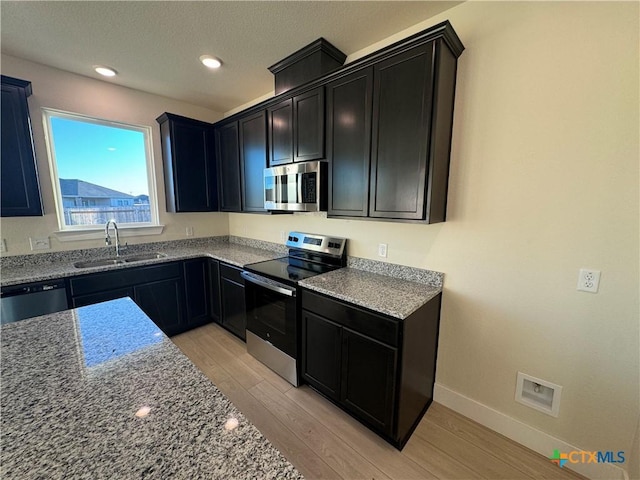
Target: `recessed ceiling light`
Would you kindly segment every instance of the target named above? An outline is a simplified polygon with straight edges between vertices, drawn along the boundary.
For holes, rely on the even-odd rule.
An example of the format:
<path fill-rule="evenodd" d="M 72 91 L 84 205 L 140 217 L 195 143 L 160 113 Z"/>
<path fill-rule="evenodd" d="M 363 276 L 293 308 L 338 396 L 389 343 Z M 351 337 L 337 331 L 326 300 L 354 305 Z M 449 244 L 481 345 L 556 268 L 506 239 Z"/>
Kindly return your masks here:
<path fill-rule="evenodd" d="M 202 63 L 209 68 L 214 69 L 215 69 L 219 68 L 222 64 L 222 62 L 218 59 L 209 55 L 203 55 L 199 57 L 199 58 Z"/>
<path fill-rule="evenodd" d="M 93 67 L 96 72 L 104 76 L 111 77 L 116 76 L 117 74 L 116 70 L 110 67 L 99 65 L 94 65 Z"/>

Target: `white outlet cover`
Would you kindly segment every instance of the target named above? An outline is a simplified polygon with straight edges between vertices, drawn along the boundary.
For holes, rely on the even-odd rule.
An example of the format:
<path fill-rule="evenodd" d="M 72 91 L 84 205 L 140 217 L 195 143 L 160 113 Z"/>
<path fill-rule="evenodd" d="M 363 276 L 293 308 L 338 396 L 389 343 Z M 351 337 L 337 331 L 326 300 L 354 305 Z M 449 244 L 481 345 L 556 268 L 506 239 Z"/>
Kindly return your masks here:
<path fill-rule="evenodd" d="M 6 239 L 4 239 L 4 238 L 0 240 L 0 252 L 7 252 Z"/>
<path fill-rule="evenodd" d="M 591 269 L 583 268 L 579 270 L 579 277 L 578 279 L 577 290 L 582 291 L 593 293 L 597 293 L 598 291 L 601 272 L 597 270 Z"/>
<path fill-rule="evenodd" d="M 387 244 L 380 243 L 378 247 L 378 255 L 381 257 L 386 258 L 387 256 Z"/>
<path fill-rule="evenodd" d="M 37 250 L 43 250 L 50 249 L 50 242 L 49 237 L 31 237 L 29 238 L 31 249 L 32 251 Z"/>

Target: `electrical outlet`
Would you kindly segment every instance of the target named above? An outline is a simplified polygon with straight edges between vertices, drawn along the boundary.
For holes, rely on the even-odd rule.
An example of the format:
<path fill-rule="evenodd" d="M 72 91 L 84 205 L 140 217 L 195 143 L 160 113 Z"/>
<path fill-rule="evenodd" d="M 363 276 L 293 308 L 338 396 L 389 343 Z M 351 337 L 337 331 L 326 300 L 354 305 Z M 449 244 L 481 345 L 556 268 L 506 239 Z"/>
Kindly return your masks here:
<path fill-rule="evenodd" d="M 285 234 L 285 231 L 280 231 L 280 241 L 284 243 L 285 242 L 287 238 Z"/>
<path fill-rule="evenodd" d="M 378 255 L 381 257 L 386 258 L 387 256 L 387 244 L 379 244 L 378 247 Z"/>
<path fill-rule="evenodd" d="M 186 236 L 193 236 L 193 228 L 192 226 L 188 226 L 187 228 L 186 226 Z"/>
<path fill-rule="evenodd" d="M 0 240 L 0 252 L 7 252 L 6 239 L 4 239 L 4 238 Z"/>
<path fill-rule="evenodd" d="M 50 242 L 49 237 L 31 237 L 29 238 L 31 249 L 32 251 L 37 250 L 43 250 L 50 249 Z"/>
<path fill-rule="evenodd" d="M 579 277 L 578 281 L 577 290 L 582 291 L 593 293 L 597 293 L 598 292 L 600 277 L 601 272 L 597 270 L 583 268 L 579 270 Z"/>

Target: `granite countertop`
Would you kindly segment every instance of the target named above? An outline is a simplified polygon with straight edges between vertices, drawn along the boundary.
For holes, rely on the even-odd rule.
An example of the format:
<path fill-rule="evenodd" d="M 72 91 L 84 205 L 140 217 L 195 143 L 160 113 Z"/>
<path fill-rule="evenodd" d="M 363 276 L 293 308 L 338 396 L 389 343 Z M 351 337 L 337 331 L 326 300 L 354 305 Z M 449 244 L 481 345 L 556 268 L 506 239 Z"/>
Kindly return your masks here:
<path fill-rule="evenodd" d="M 70 479 L 145 478 L 234 479 L 275 478 L 300 479 L 301 475 L 147 317 L 130 299 L 125 298 L 4 325 L 1 330 L 1 428 L 2 432 L 0 477 L 25 479 L 48 478 Z M 238 423 L 236 428 L 228 430 L 229 421 Z"/>
<path fill-rule="evenodd" d="M 357 305 L 400 319 L 406 318 L 442 291 L 442 287 L 425 283 L 421 283 L 353 268 L 343 268 L 306 279 L 299 282 L 299 286 Z"/>
<path fill-rule="evenodd" d="M 8 286 L 17 284 L 51 280 L 105 271 L 136 267 L 201 257 L 210 257 L 237 266 L 241 268 L 248 264 L 264 261 L 286 256 L 285 253 L 226 242 L 188 246 L 182 245 L 160 247 L 154 250 L 167 256 L 163 258 L 90 268 L 74 268 L 74 263 L 79 260 L 86 260 L 97 259 L 113 253 L 113 249 L 94 249 L 93 256 L 81 258 L 74 258 L 70 252 L 69 258 L 65 258 L 64 252 L 58 252 L 52 262 L 46 254 L 25 256 L 29 261 L 19 265 L 11 264 L 2 266 L 0 281 L 0 286 Z M 122 256 L 130 255 L 144 252 L 125 252 Z"/>

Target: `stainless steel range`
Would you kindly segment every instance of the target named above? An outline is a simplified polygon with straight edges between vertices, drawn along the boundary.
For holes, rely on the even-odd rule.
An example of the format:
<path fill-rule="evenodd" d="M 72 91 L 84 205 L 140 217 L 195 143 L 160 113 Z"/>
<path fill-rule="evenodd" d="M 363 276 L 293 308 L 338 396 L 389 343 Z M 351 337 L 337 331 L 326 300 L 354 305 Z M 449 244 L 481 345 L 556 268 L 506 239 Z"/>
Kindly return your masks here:
<path fill-rule="evenodd" d="M 246 265 L 242 274 L 245 281 L 246 315 L 247 320 L 246 339 L 248 352 L 295 386 L 299 385 L 299 372 L 297 360 L 299 356 L 300 344 L 300 318 L 301 308 L 298 281 L 346 266 L 346 238 L 296 232 L 291 232 L 286 242 L 290 252 L 287 257 Z"/>

